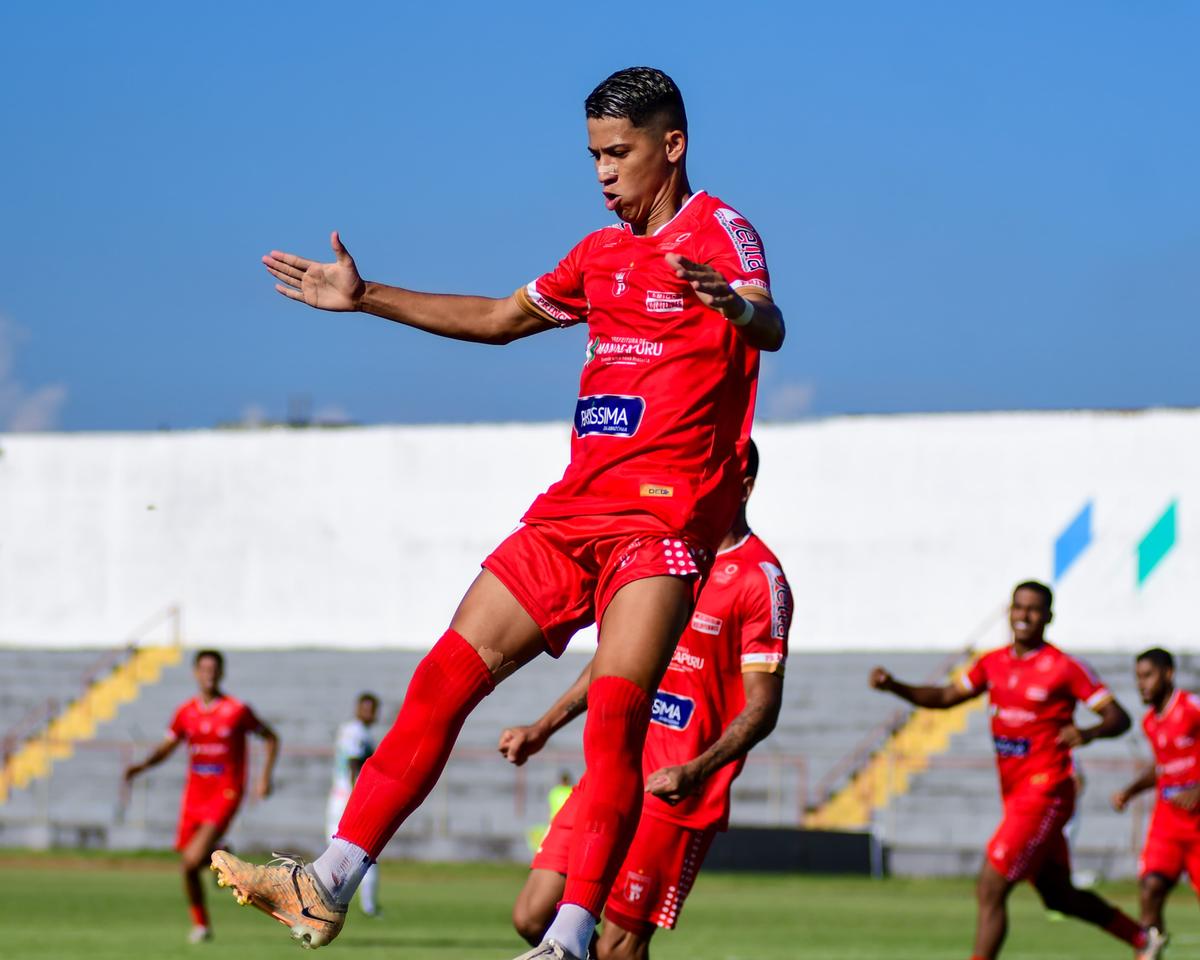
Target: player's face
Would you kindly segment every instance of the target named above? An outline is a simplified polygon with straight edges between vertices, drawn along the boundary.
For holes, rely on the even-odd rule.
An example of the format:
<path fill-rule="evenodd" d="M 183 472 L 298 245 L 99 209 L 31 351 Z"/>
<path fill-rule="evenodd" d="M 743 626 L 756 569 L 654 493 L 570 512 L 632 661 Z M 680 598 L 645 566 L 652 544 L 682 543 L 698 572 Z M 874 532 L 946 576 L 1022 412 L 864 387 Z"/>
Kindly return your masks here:
<path fill-rule="evenodd" d="M 376 721 L 377 715 L 377 706 L 374 701 L 368 700 L 363 700 L 358 702 L 356 712 L 357 719 L 365 725 L 370 726 Z"/>
<path fill-rule="evenodd" d="M 200 659 L 194 670 L 195 679 L 202 694 L 210 695 L 216 692 L 222 677 L 222 670 L 216 658 L 206 656 Z"/>
<path fill-rule="evenodd" d="M 1015 640 L 1021 643 L 1036 643 L 1041 641 L 1046 625 L 1050 622 L 1051 614 L 1044 597 L 1040 592 L 1027 588 L 1015 591 L 1009 611 L 1011 629 Z"/>
<path fill-rule="evenodd" d="M 1161 702 L 1173 679 L 1173 670 L 1161 668 L 1149 660 L 1138 660 L 1135 665 L 1135 675 L 1138 689 L 1142 702 L 1148 705 Z"/>
<path fill-rule="evenodd" d="M 587 122 L 589 138 L 588 149 L 594 160 L 606 207 L 627 222 L 640 225 L 649 219 L 652 208 L 672 174 L 682 160 L 687 141 L 681 130 L 663 130 L 660 125 L 652 122 L 643 127 L 636 127 L 627 118 L 589 118 Z"/>

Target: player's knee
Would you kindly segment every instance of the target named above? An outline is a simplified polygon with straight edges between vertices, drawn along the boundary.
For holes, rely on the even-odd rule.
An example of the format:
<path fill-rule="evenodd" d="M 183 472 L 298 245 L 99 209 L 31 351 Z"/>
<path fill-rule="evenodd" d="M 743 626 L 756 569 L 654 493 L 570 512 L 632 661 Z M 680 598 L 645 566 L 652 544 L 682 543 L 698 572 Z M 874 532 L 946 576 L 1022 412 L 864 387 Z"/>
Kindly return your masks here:
<path fill-rule="evenodd" d="M 548 911 L 540 909 L 540 905 L 530 902 L 524 898 L 519 898 L 514 906 L 512 914 L 512 920 L 514 928 L 521 937 L 532 946 L 538 945 L 541 941 L 543 935 L 552 919 L 553 907 Z"/>
<path fill-rule="evenodd" d="M 181 868 L 184 874 L 189 874 L 196 873 L 204 866 L 208 858 L 201 853 L 190 851 L 185 851 L 181 857 Z"/>
<path fill-rule="evenodd" d="M 1139 878 L 1139 893 L 1143 903 L 1156 901 L 1164 897 L 1168 891 L 1170 886 L 1166 878 L 1156 873 L 1148 873 Z"/>

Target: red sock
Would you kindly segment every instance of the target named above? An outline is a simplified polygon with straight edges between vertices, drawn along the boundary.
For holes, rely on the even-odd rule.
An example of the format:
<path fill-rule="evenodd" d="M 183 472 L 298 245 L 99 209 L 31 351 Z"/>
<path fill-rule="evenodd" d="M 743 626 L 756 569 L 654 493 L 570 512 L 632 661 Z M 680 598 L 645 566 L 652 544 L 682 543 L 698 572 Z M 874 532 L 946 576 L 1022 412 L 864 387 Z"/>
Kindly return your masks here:
<path fill-rule="evenodd" d="M 192 903 L 189 907 L 193 925 L 207 927 L 209 924 L 209 918 L 205 906 Z"/>
<path fill-rule="evenodd" d="M 649 720 L 650 700 L 646 692 L 630 681 L 609 675 L 592 681 L 588 691 L 588 708 L 583 740 L 587 774 L 579 803 L 568 860 L 567 878 L 562 901 L 578 905 L 598 917 L 636 829 L 642 805 L 641 756 Z"/>
<path fill-rule="evenodd" d="M 1146 933 L 1141 925 L 1118 909 L 1115 909 L 1112 917 L 1103 928 L 1115 937 L 1131 945 L 1136 949 L 1140 949 L 1146 945 L 1147 940 Z"/>
<path fill-rule="evenodd" d="M 364 763 L 335 835 L 366 850 L 375 860 L 402 823 L 421 804 L 439 778 L 466 717 L 496 685 L 481 656 L 457 633 L 449 629 L 415 670 L 397 719 L 372 756 Z"/>

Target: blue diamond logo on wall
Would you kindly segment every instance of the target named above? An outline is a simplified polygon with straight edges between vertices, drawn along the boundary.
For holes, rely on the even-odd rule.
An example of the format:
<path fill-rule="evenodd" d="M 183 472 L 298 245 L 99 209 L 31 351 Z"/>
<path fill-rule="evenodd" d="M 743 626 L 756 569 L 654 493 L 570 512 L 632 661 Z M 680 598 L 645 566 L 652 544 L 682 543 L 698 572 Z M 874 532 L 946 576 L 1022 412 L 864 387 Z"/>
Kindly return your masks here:
<path fill-rule="evenodd" d="M 1058 581 L 1090 545 L 1093 539 L 1092 524 L 1093 501 L 1089 500 L 1056 539 L 1054 546 L 1054 580 Z"/>

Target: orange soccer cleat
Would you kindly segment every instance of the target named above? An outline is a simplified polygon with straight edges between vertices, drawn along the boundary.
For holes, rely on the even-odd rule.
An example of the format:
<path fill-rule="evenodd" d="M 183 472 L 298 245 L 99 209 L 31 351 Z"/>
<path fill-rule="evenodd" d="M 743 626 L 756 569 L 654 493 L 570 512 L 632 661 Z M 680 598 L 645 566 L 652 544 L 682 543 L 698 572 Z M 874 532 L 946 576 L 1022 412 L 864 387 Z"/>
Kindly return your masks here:
<path fill-rule="evenodd" d="M 326 945 L 338 935 L 345 921 L 346 909 L 335 904 L 322 887 L 310 868 L 295 858 L 278 856 L 267 865 L 256 865 L 245 862 L 225 851 L 217 850 L 211 857 L 211 868 L 217 875 L 218 886 L 231 887 L 238 904 L 251 904 L 290 928 L 291 936 L 304 948 L 313 949 Z"/>

